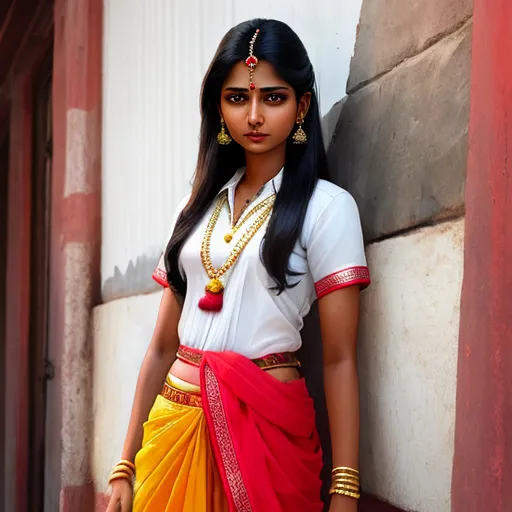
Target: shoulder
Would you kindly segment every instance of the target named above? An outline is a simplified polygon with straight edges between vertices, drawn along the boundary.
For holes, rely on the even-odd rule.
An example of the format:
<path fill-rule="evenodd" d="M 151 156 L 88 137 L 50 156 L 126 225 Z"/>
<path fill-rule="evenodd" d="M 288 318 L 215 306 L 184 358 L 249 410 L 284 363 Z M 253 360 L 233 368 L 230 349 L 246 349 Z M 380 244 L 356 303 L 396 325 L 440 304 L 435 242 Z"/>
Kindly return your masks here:
<path fill-rule="evenodd" d="M 350 193 L 336 184 L 323 180 L 318 181 L 309 203 L 307 216 L 308 215 L 311 221 L 315 222 L 321 217 L 327 214 L 344 216 L 353 214 L 358 211 L 356 203 L 354 199 Z"/>
<path fill-rule="evenodd" d="M 301 239 L 303 244 L 307 246 L 312 238 L 318 238 L 313 233 L 329 233 L 329 237 L 336 233 L 344 234 L 348 230 L 352 232 L 357 232 L 361 230 L 359 211 L 356 202 L 349 192 L 335 184 L 324 180 L 319 180 L 311 197 L 305 219 Z"/>

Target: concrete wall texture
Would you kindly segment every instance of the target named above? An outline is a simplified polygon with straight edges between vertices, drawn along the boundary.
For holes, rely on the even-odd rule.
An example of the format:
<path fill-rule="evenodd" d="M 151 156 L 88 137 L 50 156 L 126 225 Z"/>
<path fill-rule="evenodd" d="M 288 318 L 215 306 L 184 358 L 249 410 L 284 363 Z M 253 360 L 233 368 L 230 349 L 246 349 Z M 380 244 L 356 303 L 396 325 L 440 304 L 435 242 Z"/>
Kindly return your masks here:
<path fill-rule="evenodd" d="M 439 224 L 370 245 L 367 254 L 372 273 L 372 285 L 363 295 L 359 349 L 361 392 L 361 468 L 364 490 L 406 509 L 421 512 L 448 512 L 450 508 L 450 490 L 454 437 L 457 353 L 463 259 L 463 220 L 457 220 Z"/>
<path fill-rule="evenodd" d="M 94 377 L 93 398 L 94 432 L 92 446 L 92 473 L 94 477 L 96 492 L 106 493 L 108 477 L 112 467 L 119 458 L 123 444 L 132 404 L 138 372 L 150 340 L 156 319 L 161 293 L 151 293 L 112 301 L 94 309 L 92 327 Z"/>
<path fill-rule="evenodd" d="M 329 160 L 336 180 L 353 194 L 360 207 L 373 283 L 363 296 L 360 342 L 361 407 L 362 417 L 361 464 L 365 490 L 403 509 L 419 512 L 448 512 L 451 507 L 450 489 L 454 446 L 457 356 L 464 239 L 465 181 L 467 160 L 472 26 L 472 2 L 464 0 L 441 2 L 422 1 L 407 3 L 392 0 L 386 3 L 364 0 L 346 99 L 329 148 Z"/>
<path fill-rule="evenodd" d="M 55 146 L 53 164 L 54 177 L 52 203 L 52 283 L 50 291 L 51 314 L 49 330 L 49 358 L 55 363 L 56 377 L 48 386 L 47 426 L 46 453 L 45 510 L 55 510 L 58 502 L 60 511 L 89 510 L 94 498 L 89 469 L 89 459 L 92 425 L 91 415 L 92 375 L 89 328 L 90 311 L 100 300 L 99 272 L 101 233 L 100 203 L 101 199 L 101 35 L 103 3 L 95 0 L 85 2 L 60 0 L 55 3 L 54 15 L 55 21 L 54 88 L 53 98 Z"/>

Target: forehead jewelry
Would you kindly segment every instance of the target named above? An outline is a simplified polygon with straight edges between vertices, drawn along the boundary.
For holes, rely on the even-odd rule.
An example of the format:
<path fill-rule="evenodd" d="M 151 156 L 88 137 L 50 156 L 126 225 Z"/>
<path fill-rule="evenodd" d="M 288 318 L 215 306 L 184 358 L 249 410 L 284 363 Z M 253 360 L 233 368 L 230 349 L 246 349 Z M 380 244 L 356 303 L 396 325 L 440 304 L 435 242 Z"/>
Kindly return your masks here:
<path fill-rule="evenodd" d="M 254 77 L 254 70 L 258 63 L 258 59 L 253 53 L 255 41 L 261 29 L 257 29 L 250 42 L 249 49 L 249 55 L 245 61 L 245 63 L 249 68 L 249 86 L 250 90 L 255 90 Z"/>

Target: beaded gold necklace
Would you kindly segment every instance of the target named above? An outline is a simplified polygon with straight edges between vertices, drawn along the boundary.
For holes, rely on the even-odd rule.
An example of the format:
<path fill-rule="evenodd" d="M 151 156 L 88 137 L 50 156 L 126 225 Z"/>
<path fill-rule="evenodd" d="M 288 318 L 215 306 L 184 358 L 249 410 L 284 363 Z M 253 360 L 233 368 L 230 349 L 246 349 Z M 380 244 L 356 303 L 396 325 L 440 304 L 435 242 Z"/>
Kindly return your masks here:
<path fill-rule="evenodd" d="M 238 230 L 244 225 L 246 221 L 250 218 L 257 212 L 265 208 L 270 204 L 273 204 L 274 200 L 274 195 L 272 195 L 257 204 L 244 216 L 244 209 L 238 218 L 238 221 L 231 225 L 231 231 L 225 235 L 224 239 L 226 243 L 230 243 L 232 241 L 233 237 Z M 229 202 L 228 205 L 228 211 L 230 214 L 229 207 Z"/>
<path fill-rule="evenodd" d="M 222 310 L 224 285 L 221 279 L 226 273 L 237 261 L 242 252 L 257 232 L 263 225 L 271 213 L 275 199 L 275 194 L 264 200 L 265 205 L 259 208 L 253 208 L 243 220 L 243 224 L 252 215 L 261 210 L 255 220 L 247 229 L 237 242 L 223 266 L 217 269 L 212 265 L 210 249 L 212 234 L 221 212 L 224 206 L 227 202 L 227 194 L 223 194 L 219 199 L 212 215 L 208 223 L 202 243 L 201 250 L 201 258 L 203 266 L 210 280 L 205 289 L 205 295 L 199 300 L 198 307 L 203 310 L 208 311 L 218 311 Z"/>

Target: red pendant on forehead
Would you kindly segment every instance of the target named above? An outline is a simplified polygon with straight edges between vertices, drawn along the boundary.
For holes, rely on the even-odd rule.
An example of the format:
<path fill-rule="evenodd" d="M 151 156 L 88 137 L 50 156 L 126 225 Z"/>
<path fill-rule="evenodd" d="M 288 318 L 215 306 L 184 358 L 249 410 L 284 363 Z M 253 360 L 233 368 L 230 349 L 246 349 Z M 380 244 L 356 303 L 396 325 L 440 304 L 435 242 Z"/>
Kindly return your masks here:
<path fill-rule="evenodd" d="M 251 82 L 250 85 L 250 90 L 254 90 L 255 88 L 255 84 Z"/>
<path fill-rule="evenodd" d="M 258 58 L 253 55 L 249 56 L 245 61 L 245 62 L 248 67 L 252 67 L 257 65 L 258 63 Z"/>

